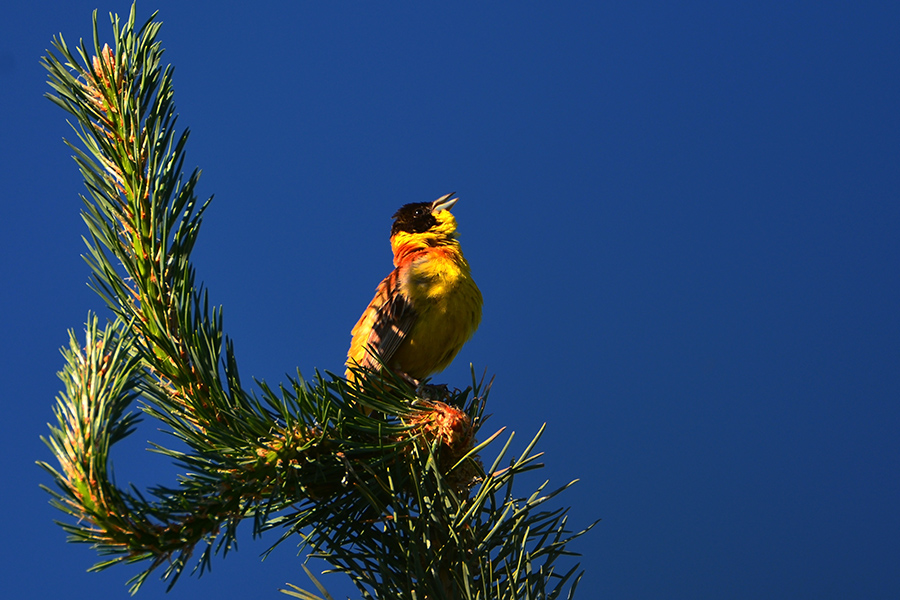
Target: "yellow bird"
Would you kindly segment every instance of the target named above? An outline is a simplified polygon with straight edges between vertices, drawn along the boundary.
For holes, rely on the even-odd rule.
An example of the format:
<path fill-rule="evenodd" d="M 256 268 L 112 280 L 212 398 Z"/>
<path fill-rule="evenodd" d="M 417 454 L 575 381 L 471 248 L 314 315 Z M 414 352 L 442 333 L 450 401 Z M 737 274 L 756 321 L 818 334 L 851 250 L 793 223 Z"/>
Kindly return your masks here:
<path fill-rule="evenodd" d="M 457 223 L 449 209 L 458 201 L 449 194 L 429 203 L 406 204 L 394 214 L 390 240 L 393 253 L 394 270 L 378 285 L 375 296 L 351 331 L 352 340 L 347 359 L 347 379 L 353 380 L 352 367 L 359 367 L 377 371 L 382 367 L 372 355 L 373 350 L 390 370 L 416 385 L 425 378 L 446 368 L 477 329 L 482 315 L 482 296 L 471 275 L 469 264 L 463 256 L 457 237 Z"/>

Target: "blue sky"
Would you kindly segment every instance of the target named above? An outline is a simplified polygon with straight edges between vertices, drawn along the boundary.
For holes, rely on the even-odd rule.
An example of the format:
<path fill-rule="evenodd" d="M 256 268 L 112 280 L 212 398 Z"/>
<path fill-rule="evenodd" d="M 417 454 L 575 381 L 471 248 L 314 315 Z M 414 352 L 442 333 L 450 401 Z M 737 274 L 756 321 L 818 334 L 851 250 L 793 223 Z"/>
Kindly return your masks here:
<path fill-rule="evenodd" d="M 174 65 L 179 123 L 192 129 L 187 164 L 202 167 L 201 195 L 215 194 L 194 255 L 199 277 L 224 309 L 226 332 L 234 339 L 242 374 L 276 383 L 296 368 L 340 370 L 353 324 L 390 266 L 389 217 L 400 206 L 457 191 L 461 242 L 485 297 L 483 326 L 439 380 L 464 388 L 470 363 L 497 375 L 487 428 L 515 429 L 520 449 L 545 421 L 546 470 L 521 486 L 582 480 L 561 498 L 575 527 L 604 520 L 574 547 L 583 554 L 582 598 L 900 598 L 900 237 L 900 37 L 900 9 L 887 3 L 756 2 L 464 3 L 195 3 L 141 2 L 140 18 L 159 8 L 166 59 Z M 85 284 L 79 174 L 60 138 L 71 135 L 63 112 L 41 97 L 47 88 L 38 60 L 58 31 L 71 42 L 90 35 L 90 11 L 127 13 L 128 3 L 56 2 L 10 5 L 0 26 L 3 222 L 0 298 L 7 340 L 0 355 L 6 414 L 2 426 L 5 532 L 0 568 L 8 597 L 124 598 L 128 567 L 87 575 L 96 557 L 88 547 L 66 544 L 40 484 L 50 481 L 33 463 L 51 457 L 39 439 L 50 419 L 67 328 L 81 330 L 87 311 L 103 306 Z M 273 540 L 251 540 L 247 529 L 238 553 L 214 562 L 212 574 L 182 580 L 166 598 L 277 598 L 284 582 L 308 585 L 292 548 L 285 545 L 262 564 L 258 556 Z M 119 483 L 172 483 L 172 469 L 142 449 L 161 437 L 150 422 L 123 445 L 114 460 Z M 348 582 L 332 575 L 323 580 L 336 597 L 357 597 Z M 139 596 L 161 599 L 165 586 L 153 579 Z"/>

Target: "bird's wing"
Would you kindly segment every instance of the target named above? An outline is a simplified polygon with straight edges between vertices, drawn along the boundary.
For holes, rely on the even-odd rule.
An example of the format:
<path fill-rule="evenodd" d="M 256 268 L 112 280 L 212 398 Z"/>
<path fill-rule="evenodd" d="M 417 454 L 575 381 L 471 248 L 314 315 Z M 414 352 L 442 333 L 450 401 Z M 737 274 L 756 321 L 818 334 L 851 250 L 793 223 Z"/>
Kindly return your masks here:
<path fill-rule="evenodd" d="M 378 353 L 385 364 L 389 365 L 392 358 L 403 341 L 411 330 L 418 315 L 402 290 L 400 269 L 395 269 L 378 287 L 374 298 L 351 332 L 352 338 L 351 347 L 348 357 L 348 364 L 354 362 L 363 367 L 378 370 L 380 366 L 376 359 L 372 357 L 370 349 Z"/>

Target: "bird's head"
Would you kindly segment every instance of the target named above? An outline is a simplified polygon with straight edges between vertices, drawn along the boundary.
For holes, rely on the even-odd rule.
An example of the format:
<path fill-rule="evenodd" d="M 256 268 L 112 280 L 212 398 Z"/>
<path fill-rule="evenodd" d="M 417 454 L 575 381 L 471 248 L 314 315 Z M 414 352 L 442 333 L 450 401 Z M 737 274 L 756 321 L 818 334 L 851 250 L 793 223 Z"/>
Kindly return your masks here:
<path fill-rule="evenodd" d="M 404 205 L 393 216 L 394 220 L 391 231 L 391 243 L 395 265 L 407 257 L 425 248 L 445 246 L 459 246 L 456 239 L 457 223 L 449 209 L 457 202 L 458 198 L 451 198 L 453 194 L 448 194 L 430 203 L 413 203 Z"/>
<path fill-rule="evenodd" d="M 432 203 L 413 203 L 402 206 L 393 216 L 394 220 L 391 231 L 391 238 L 420 238 L 424 241 L 431 240 L 427 245 L 438 245 L 445 241 L 455 239 L 457 225 L 455 218 L 449 210 L 458 200 L 452 193 L 439 198 Z"/>

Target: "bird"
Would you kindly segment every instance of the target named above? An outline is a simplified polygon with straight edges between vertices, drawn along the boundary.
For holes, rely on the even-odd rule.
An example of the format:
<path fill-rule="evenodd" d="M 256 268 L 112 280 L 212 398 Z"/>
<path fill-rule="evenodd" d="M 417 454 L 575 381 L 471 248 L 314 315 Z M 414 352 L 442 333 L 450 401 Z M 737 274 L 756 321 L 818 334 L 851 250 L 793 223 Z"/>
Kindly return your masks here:
<path fill-rule="evenodd" d="M 445 369 L 475 332 L 481 321 L 483 297 L 472 276 L 470 266 L 464 257 L 458 239 L 456 219 L 450 210 L 459 199 L 448 193 L 434 201 L 405 204 L 393 216 L 390 239 L 394 269 L 377 287 L 375 295 L 351 331 L 352 339 L 346 361 L 348 381 L 355 382 L 355 370 L 361 368 L 380 373 L 383 366 L 416 387 L 429 376 Z"/>

